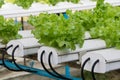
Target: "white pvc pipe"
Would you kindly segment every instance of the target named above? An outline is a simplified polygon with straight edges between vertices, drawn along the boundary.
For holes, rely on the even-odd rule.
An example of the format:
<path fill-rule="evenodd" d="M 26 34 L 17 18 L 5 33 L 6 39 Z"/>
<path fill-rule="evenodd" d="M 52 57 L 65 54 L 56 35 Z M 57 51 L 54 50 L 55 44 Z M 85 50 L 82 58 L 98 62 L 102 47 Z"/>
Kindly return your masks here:
<path fill-rule="evenodd" d="M 83 47 L 81 48 L 77 46 L 76 50 L 72 51 L 68 49 L 65 51 L 60 51 L 54 48 L 49 47 L 45 47 L 44 45 L 44 47 L 40 47 L 40 49 L 38 51 L 38 59 L 40 62 L 40 58 L 43 51 L 45 51 L 44 60 L 43 59 L 44 63 L 48 64 L 48 56 L 51 51 L 53 53 L 52 58 L 52 64 L 56 65 L 57 64 L 59 63 L 72 61 L 77 60 L 79 59 L 79 55 L 78 54 L 83 51 L 87 51 L 101 49 L 106 48 L 106 45 L 104 41 L 99 39 L 94 39 L 92 40 L 85 40 Z"/>
<path fill-rule="evenodd" d="M 25 30 L 23 31 L 18 31 L 18 34 L 22 36 L 22 38 L 33 38 L 34 36 L 31 32 L 31 30 Z M 7 46 L 4 44 L 0 43 L 0 48 L 5 48 Z"/>
<path fill-rule="evenodd" d="M 10 17 L 14 18 L 15 17 L 20 17 L 33 15 L 37 15 L 44 12 L 53 13 L 58 13 L 67 12 L 65 11 L 69 9 L 74 10 L 78 10 L 93 9 L 96 5 L 96 3 L 88 1 L 83 1 L 81 5 L 80 3 L 78 4 L 73 4 L 65 6 L 66 5 L 65 3 L 63 7 L 63 5 L 59 5 L 58 7 L 58 5 L 54 6 L 46 6 L 45 4 L 45 7 L 40 7 L 42 6 L 36 7 L 34 7 L 34 6 L 27 10 L 22 9 L 22 8 L 12 4 L 8 4 L 6 5 L 6 3 L 3 7 L 3 8 L 0 9 L 0 15 L 2 15 L 7 18 Z M 105 1 L 108 2 L 114 6 L 119 6 L 120 5 L 120 1 L 118 0 L 113 0 L 115 1 L 111 0 L 113 1 L 110 0 Z M 9 5 L 11 7 L 6 6 Z"/>
<path fill-rule="evenodd" d="M 41 45 L 39 44 L 37 39 L 33 38 L 34 36 L 35 35 L 31 34 L 31 30 L 23 30 L 25 31 L 21 31 L 17 32 L 22 36 L 22 39 L 15 40 L 11 40 L 7 45 L 7 47 L 11 45 L 15 46 L 14 47 L 10 48 L 7 52 L 9 52 L 7 53 L 11 55 L 13 50 L 15 47 L 16 46 L 19 45 L 19 51 L 18 48 L 15 54 L 15 56 L 23 56 L 31 54 L 33 54 L 33 52 L 36 53 L 37 51 L 37 49 L 35 49 L 36 47 L 39 48 L 37 47 Z M 90 37 L 90 35 L 87 31 L 85 34 L 86 37 L 84 38 L 89 39 Z"/>
<path fill-rule="evenodd" d="M 7 45 L 7 47 L 11 45 L 13 45 L 13 47 L 12 47 L 7 50 L 8 54 L 12 55 L 13 49 L 18 45 L 20 46 L 16 49 L 15 54 L 15 56 L 23 57 L 23 56 L 37 53 L 37 52 L 41 45 L 39 44 L 37 39 L 33 38 L 23 38 L 25 39 L 11 40 Z"/>
<path fill-rule="evenodd" d="M 0 48 L 5 48 L 5 45 L 1 43 L 0 44 Z"/>
<path fill-rule="evenodd" d="M 90 39 L 91 37 L 90 33 L 87 31 L 85 33 L 85 39 Z"/>
<path fill-rule="evenodd" d="M 23 37 L 21 38 L 31 38 L 35 36 L 31 33 L 31 30 L 22 30 L 24 31 L 19 31 L 18 34 L 19 34 Z"/>
<path fill-rule="evenodd" d="M 97 73 L 103 73 L 114 70 L 119 69 L 120 69 L 120 50 L 118 50 L 114 48 L 109 48 L 111 49 L 96 50 L 98 51 L 87 52 L 82 58 L 82 65 L 83 63 L 86 59 L 90 57 L 90 61 L 87 62 L 84 69 L 88 71 L 91 71 L 92 66 L 94 62 L 98 59 L 99 59 L 99 61 L 95 67 L 94 71 Z"/>

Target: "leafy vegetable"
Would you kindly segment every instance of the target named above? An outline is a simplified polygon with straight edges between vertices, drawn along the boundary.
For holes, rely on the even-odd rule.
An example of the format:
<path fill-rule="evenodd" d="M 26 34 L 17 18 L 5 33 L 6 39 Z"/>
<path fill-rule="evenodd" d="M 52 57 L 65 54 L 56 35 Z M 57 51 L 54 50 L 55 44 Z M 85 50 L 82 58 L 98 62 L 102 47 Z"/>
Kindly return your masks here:
<path fill-rule="evenodd" d="M 29 22 L 36 28 L 33 32 L 36 36 L 37 39 L 39 39 L 39 42 L 46 43 L 45 45 L 51 46 L 59 48 L 68 48 L 75 49 L 75 44 L 79 43 L 80 45 L 82 44 L 84 40 L 82 38 L 84 37 L 79 37 L 77 39 L 76 34 L 78 36 L 78 34 L 82 36 L 83 36 L 84 32 L 83 28 L 84 29 L 85 28 L 86 30 L 90 31 L 92 38 L 100 38 L 106 41 L 107 47 L 115 47 L 120 49 L 120 7 L 114 7 L 107 3 L 104 3 L 104 0 L 98 0 L 97 3 L 96 7 L 92 10 L 85 10 L 78 12 L 78 11 L 74 13 L 67 11 L 67 15 L 69 16 L 69 19 L 66 20 L 63 16 L 62 14 L 58 17 L 57 15 L 53 14 L 42 14 L 36 17 L 35 16 L 31 16 Z M 71 37 L 74 36 L 71 34 L 74 34 L 75 36 L 75 38 Z M 79 33 L 77 33 L 77 31 L 78 30 L 81 32 Z M 77 29 L 77 30 L 73 30 L 76 29 Z M 74 32 L 75 31 L 76 31 L 76 33 Z M 77 42 L 80 41 L 82 42 Z M 79 28 L 78 26 L 79 24 Z M 84 25 L 84 28 L 83 27 Z"/>
<path fill-rule="evenodd" d="M 65 1 L 75 3 L 77 3 L 81 0 L 49 0 L 49 3 L 53 5 L 57 4 L 59 2 L 64 2 Z"/>
<path fill-rule="evenodd" d="M 3 0 L 6 2 L 10 3 L 14 3 L 15 0 Z"/>
<path fill-rule="evenodd" d="M 11 19 L 7 20 L 3 18 L 5 17 L 1 16 L 0 17 L 0 41 L 5 44 L 9 41 L 13 39 L 20 38 L 22 37 L 19 35 L 18 36 L 18 31 L 21 25 L 18 23 L 16 23 L 15 25 L 14 20 Z"/>
<path fill-rule="evenodd" d="M 66 1 L 74 3 L 78 3 L 80 1 L 78 0 L 14 0 L 10 1 L 12 0 L 7 0 L 7 2 L 13 2 L 11 3 L 15 2 L 13 3 L 19 5 L 17 6 L 22 6 L 23 8 L 28 9 L 31 5 L 33 2 L 38 2 L 50 4 L 55 5 L 59 2 L 63 2 Z"/>
<path fill-rule="evenodd" d="M 78 3 L 80 1 L 78 0 L 5 0 L 5 2 L 8 2 L 16 4 L 19 6 L 21 6 L 25 9 L 27 9 L 31 6 L 33 2 L 37 2 L 50 4 L 55 5 L 59 2 L 62 2 L 66 1 L 74 3 Z M 4 5 L 4 0 L 0 0 L 0 5 L 1 7 L 3 3 Z"/>
<path fill-rule="evenodd" d="M 68 2 L 77 3 L 81 0 L 67 0 Z"/>
<path fill-rule="evenodd" d="M 97 0 L 90 0 L 93 1 L 99 1 Z"/>
<path fill-rule="evenodd" d="M 106 41 L 107 47 L 115 47 L 120 49 L 120 22 L 119 24 L 120 20 L 120 7 L 112 7 L 110 4 L 106 3 L 105 5 L 104 0 L 98 0 L 96 8 L 94 8 L 93 13 L 93 17 L 91 18 L 92 20 L 95 24 L 95 25 L 94 27 L 90 29 L 91 36 L 94 38 L 100 38 Z"/>
<path fill-rule="evenodd" d="M 43 3 L 50 4 L 49 0 L 38 0 L 38 2 Z"/>
<path fill-rule="evenodd" d="M 93 18 L 93 12 L 90 10 L 83 10 L 78 13 L 79 17 L 78 15 L 79 19 L 80 21 L 81 19 L 82 24 L 87 31 L 88 31 L 93 27 L 95 27 L 95 23 L 92 18 Z"/>
<path fill-rule="evenodd" d="M 0 9 L 4 3 L 4 0 L 0 0 Z"/>
<path fill-rule="evenodd" d="M 59 49 L 63 49 L 65 48 L 74 50 L 76 48 L 75 45 L 78 44 L 79 44 L 80 47 L 82 47 L 84 40 L 84 33 L 85 31 L 80 21 L 77 21 L 78 19 L 77 15 L 75 15 L 79 13 L 77 12 L 76 11 L 73 15 L 72 12 L 68 11 L 67 12 L 69 16 L 69 19 L 65 19 L 63 15 L 64 14 L 60 14 L 60 16 L 59 16 L 55 14 L 43 14 L 45 13 L 38 15 L 40 16 L 30 16 L 28 22 L 34 26 L 35 26 L 35 29 L 32 31 L 35 36 L 39 41 L 41 43 L 43 43 L 43 45 L 51 46 Z"/>
<path fill-rule="evenodd" d="M 15 4 L 19 5 L 17 6 L 22 6 L 23 8 L 28 9 L 31 5 L 32 3 L 38 1 L 36 0 L 15 0 L 14 3 Z"/>

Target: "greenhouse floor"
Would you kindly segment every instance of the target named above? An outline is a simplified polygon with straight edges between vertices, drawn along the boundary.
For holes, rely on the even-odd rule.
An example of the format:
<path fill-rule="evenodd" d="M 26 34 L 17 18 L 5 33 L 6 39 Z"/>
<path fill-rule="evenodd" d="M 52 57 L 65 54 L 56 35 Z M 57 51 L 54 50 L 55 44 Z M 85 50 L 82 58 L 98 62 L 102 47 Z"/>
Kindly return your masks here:
<path fill-rule="evenodd" d="M 13 72 L 6 69 L 2 67 L 1 69 L 0 67 L 0 80 L 52 80 L 54 79 L 45 78 L 47 77 L 40 76 L 33 74 L 25 72 Z M 120 70 L 115 70 L 117 71 L 112 71 L 105 74 L 96 74 L 96 76 L 97 80 L 120 80 Z M 80 68 L 75 68 L 71 67 L 71 75 L 75 77 L 80 77 Z M 55 68 L 59 73 L 64 74 L 64 67 L 60 65 L 59 66 L 55 66 Z M 91 73 L 86 71 L 85 72 L 84 71 L 86 80 L 92 80 L 91 75 Z M 36 61 L 35 64 L 35 68 L 39 68 L 42 69 L 42 68 L 39 62 Z M 23 60 L 21 59 L 20 58 L 18 62 L 21 63 L 19 61 Z M 28 62 L 31 60 L 27 60 Z"/>
<path fill-rule="evenodd" d="M 10 71 L 3 67 L 1 67 L 0 70 L 0 80 L 54 80 L 46 77 L 40 76 L 26 72 L 16 72 Z M 55 66 L 53 67 L 57 70 L 56 71 L 62 74 L 66 73 L 65 72 L 64 68 L 66 68 L 60 65 L 57 66 Z M 71 75 L 74 76 L 80 76 L 80 70 L 78 73 L 78 69 L 74 68 L 71 68 Z M 34 61 L 35 63 L 34 68 L 36 68 L 43 69 L 38 61 Z M 18 57 L 16 61 L 21 64 L 24 64 L 22 63 L 23 59 L 19 58 Z M 28 63 L 32 60 L 27 59 L 27 61 Z M 27 64 L 25 65 L 29 66 L 29 64 Z M 48 69 L 50 68 L 46 65 Z"/>
<path fill-rule="evenodd" d="M 54 80 L 46 77 L 40 76 L 33 74 L 31 74 L 23 72 L 18 72 L 20 73 L 14 72 L 10 72 L 9 70 L 9 73 L 4 73 L 1 75 L 0 73 L 0 80 Z M 57 71 L 61 71 L 62 70 L 63 72 L 63 68 L 62 68 Z M 78 72 L 74 74 L 75 76 L 75 74 L 78 75 L 80 73 Z M 4 74 L 4 78 L 3 76 Z M 74 68 L 74 70 L 75 70 L 75 69 Z M 76 71 L 77 71 L 77 70 L 76 69 Z"/>

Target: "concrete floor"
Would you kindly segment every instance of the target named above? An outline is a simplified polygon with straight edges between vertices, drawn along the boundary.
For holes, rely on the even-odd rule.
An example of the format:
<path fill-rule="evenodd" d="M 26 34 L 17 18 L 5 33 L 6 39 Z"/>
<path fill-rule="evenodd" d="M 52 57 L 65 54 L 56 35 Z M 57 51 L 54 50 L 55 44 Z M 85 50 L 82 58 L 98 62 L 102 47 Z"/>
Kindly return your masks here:
<path fill-rule="evenodd" d="M 0 80 L 54 80 L 52 79 L 51 79 L 41 76 L 33 74 L 26 72 L 16 72 L 10 71 L 3 67 L 0 69 L 1 70 L 0 73 Z M 60 65 L 56 65 L 58 66 L 54 66 L 57 72 L 61 74 L 65 74 L 65 69 L 63 68 L 66 68 Z M 80 70 L 75 68 L 71 68 L 71 72 L 70 70 L 71 74 L 71 75 L 76 76 L 80 76 Z M 43 69 L 41 65 L 38 61 L 34 61 L 34 67 L 33 65 L 34 68 Z M 23 64 L 23 59 L 21 58 L 16 58 L 16 62 L 20 63 L 18 64 Z M 25 65 L 30 66 L 29 63 L 32 61 L 28 59 L 29 60 L 26 60 L 28 64 Z M 46 65 L 48 69 L 49 69 L 48 65 Z"/>
<path fill-rule="evenodd" d="M 0 80 L 54 80 L 46 77 L 40 76 L 26 72 L 14 72 L 10 71 L 5 68 L 1 68 L 0 71 Z M 120 80 L 120 70 L 115 70 L 117 71 L 112 71 L 105 74 L 96 74 L 96 76 L 97 80 Z M 73 67 L 71 67 L 70 71 L 72 76 L 76 77 L 80 77 L 80 68 L 73 68 L 75 65 L 73 64 L 74 65 L 71 64 Z M 65 73 L 64 68 L 64 67 L 60 65 L 58 66 L 54 66 L 57 71 L 58 72 L 62 74 L 64 74 Z M 86 78 L 86 80 L 92 80 L 91 77 L 91 73 L 89 72 L 84 71 L 86 72 L 84 73 Z M 37 61 L 35 61 L 35 66 L 33 67 L 37 68 L 42 69 L 42 68 L 39 62 Z M 19 61 L 22 61 L 22 59 L 19 59 Z M 27 65 L 29 66 L 28 63 Z M 29 63 L 29 60 L 28 61 Z"/>
<path fill-rule="evenodd" d="M 0 80 L 54 80 L 46 77 L 45 77 L 33 74 L 25 72 L 13 72 L 6 70 L 5 70 L 1 73 L 0 74 Z M 72 74 L 70 75 L 75 76 L 80 76 L 80 71 L 77 70 L 79 69 L 72 68 L 71 71 Z M 64 74 L 64 67 L 60 67 L 56 69 L 59 73 Z"/>
<path fill-rule="evenodd" d="M 54 80 L 46 77 L 45 77 L 32 74 L 27 74 L 29 75 L 25 75 L 20 77 L 21 76 L 18 77 L 6 79 L 7 80 Z M 62 70 L 64 69 L 59 69 L 59 73 L 61 70 L 64 71 Z M 79 73 L 77 74 L 76 72 L 76 75 L 79 75 Z"/>

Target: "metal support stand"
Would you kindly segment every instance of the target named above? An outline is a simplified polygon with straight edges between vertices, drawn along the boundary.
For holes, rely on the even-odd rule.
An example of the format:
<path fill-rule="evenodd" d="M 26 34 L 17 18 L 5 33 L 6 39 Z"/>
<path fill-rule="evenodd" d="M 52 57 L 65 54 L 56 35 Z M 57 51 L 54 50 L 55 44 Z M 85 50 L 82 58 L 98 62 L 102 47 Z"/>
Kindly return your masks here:
<path fill-rule="evenodd" d="M 83 80 L 80 78 L 71 77 L 71 76 L 70 72 L 70 68 L 67 64 L 65 67 L 65 73 L 66 77 L 70 77 L 73 79 L 71 80 Z"/>
<path fill-rule="evenodd" d="M 26 65 L 26 57 L 24 57 L 24 65 Z"/>
<path fill-rule="evenodd" d="M 21 17 L 22 29 L 23 31 L 24 29 L 24 19 L 25 18 Z"/>

